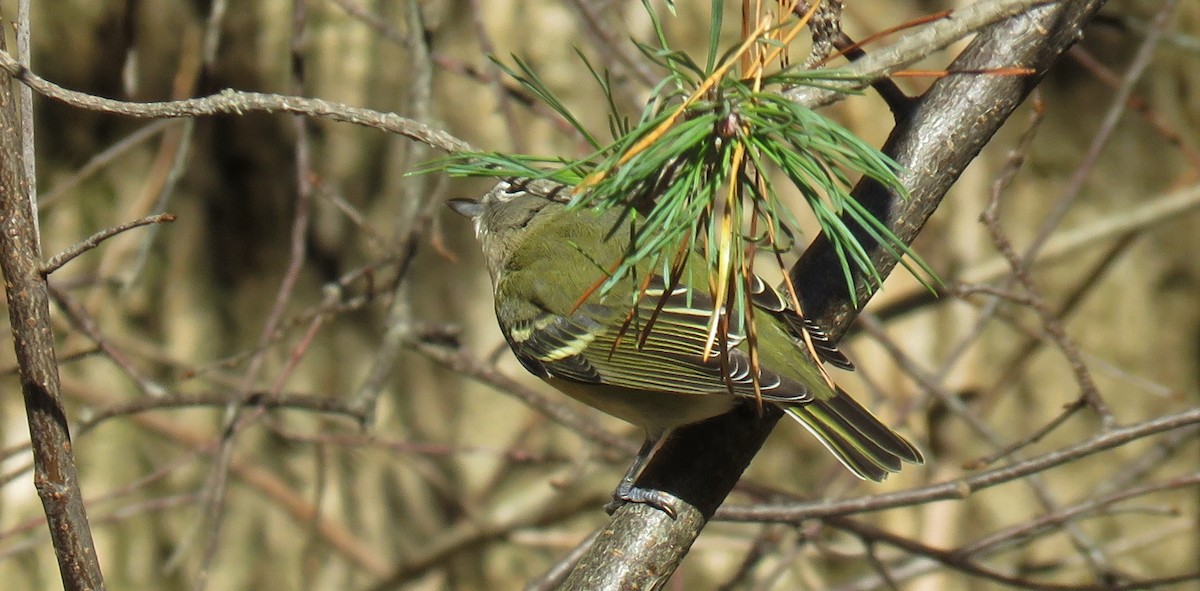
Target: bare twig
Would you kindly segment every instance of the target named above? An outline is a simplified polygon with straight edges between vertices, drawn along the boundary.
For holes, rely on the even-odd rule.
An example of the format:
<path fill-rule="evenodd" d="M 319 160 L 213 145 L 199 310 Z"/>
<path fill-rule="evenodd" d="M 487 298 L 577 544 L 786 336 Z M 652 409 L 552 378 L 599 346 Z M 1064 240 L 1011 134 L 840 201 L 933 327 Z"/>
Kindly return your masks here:
<path fill-rule="evenodd" d="M 339 415 L 358 421 L 359 415 L 346 405 L 342 399 L 334 395 L 321 395 L 260 391 L 250 392 L 248 397 L 244 392 L 223 391 L 218 392 L 182 393 L 152 398 L 140 398 L 107 407 L 94 413 L 90 418 L 79 425 L 79 435 L 85 433 L 106 421 L 139 413 L 199 407 L 223 407 L 232 404 L 269 409 L 287 409 Z"/>
<path fill-rule="evenodd" d="M 1077 200 L 1099 157 L 1111 138 L 1116 126 L 1127 110 L 1130 97 L 1136 85 L 1149 66 L 1160 41 L 1168 20 L 1179 0 L 1165 0 L 1158 9 L 1153 28 L 1142 43 L 1125 73 L 1120 86 L 1114 93 L 1108 111 L 1101 120 L 1100 127 L 1062 197 L 1054 209 L 1045 219 L 1021 259 L 1022 266 L 1027 268 L 1040 249 Z"/>
<path fill-rule="evenodd" d="M 1031 265 L 1046 265 L 1077 255 L 1081 250 L 1115 240 L 1119 237 L 1133 233 L 1143 234 L 1161 228 L 1163 222 L 1189 215 L 1195 215 L 1200 209 L 1200 185 L 1193 185 L 1163 194 L 1149 196 L 1130 207 L 1088 222 L 1076 228 L 1065 229 L 1053 235 L 1038 252 Z M 1009 262 L 998 255 L 990 259 L 962 270 L 959 274 L 959 281 L 965 284 L 978 285 L 1004 278 L 1010 271 Z M 928 296 L 928 290 L 921 286 L 898 285 L 889 287 L 893 301 L 902 301 Z M 997 295 L 1012 292 L 1006 287 L 996 287 Z"/>
<path fill-rule="evenodd" d="M 144 395 L 155 397 L 161 396 L 165 390 L 162 385 L 153 380 L 133 364 L 125 354 L 114 346 L 111 342 L 101 331 L 95 319 L 78 300 L 57 286 L 51 285 L 49 289 L 50 296 L 67 315 L 73 327 L 86 335 L 95 343 L 102 353 L 133 381 Z"/>
<path fill-rule="evenodd" d="M 1156 112 L 1148 101 L 1140 95 L 1131 93 L 1128 100 L 1128 107 L 1141 116 L 1152 129 L 1168 142 L 1178 148 L 1182 156 L 1188 160 L 1193 170 L 1200 172 L 1200 149 L 1193 140 L 1182 136 L 1177 130 L 1172 128 L 1170 122 Z M 1074 46 L 1069 50 L 1067 55 L 1089 71 L 1100 81 L 1116 90 L 1125 89 L 1125 84 L 1119 76 L 1084 48 L 1080 46 Z M 1165 34 L 1161 27 L 1156 27 L 1157 34 Z"/>
<path fill-rule="evenodd" d="M 1200 424 L 1200 407 L 1190 410 L 1142 422 L 1131 426 L 1114 428 L 1079 444 L 1050 452 L 1027 460 L 952 481 L 900 492 L 827 502 L 771 505 L 767 504 L 750 507 L 722 507 L 715 517 L 722 520 L 797 523 L 805 519 L 868 512 L 926 503 L 939 500 L 963 499 L 980 490 L 1045 471 L 1075 460 L 1160 433 Z"/>
<path fill-rule="evenodd" d="M 205 97 L 178 101 L 137 103 L 114 100 L 64 89 L 38 76 L 15 60 L 6 51 L 0 51 L 0 68 L 44 96 L 78 108 L 142 118 L 193 117 L 258 112 L 295 114 L 364 126 L 391 133 L 396 133 L 446 152 L 463 151 L 475 151 L 472 146 L 444 131 L 435 129 L 424 123 L 387 113 L 311 98 L 229 90 Z"/>
<path fill-rule="evenodd" d="M 484 516 L 477 520 L 461 522 L 444 532 L 397 565 L 393 572 L 371 587 L 371 591 L 382 591 L 398 588 L 404 583 L 422 575 L 456 554 L 485 543 L 490 540 L 509 535 L 516 529 L 554 523 L 577 514 L 588 506 L 588 502 L 577 498 L 571 502 L 557 503 L 552 506 L 539 506 L 519 512 L 496 516 Z"/>
<path fill-rule="evenodd" d="M 135 228 L 147 225 L 173 222 L 177 218 L 169 212 L 150 216 L 108 228 L 96 233 L 53 257 L 42 266 L 43 275 L 49 275 L 80 255 L 99 246 L 104 240 L 121 233 Z"/>
<path fill-rule="evenodd" d="M 448 348 L 416 340 L 405 344 L 434 361 L 458 372 L 495 387 L 505 393 L 513 396 L 550 417 L 559 423 L 570 427 L 573 432 L 600 445 L 604 449 L 614 453 L 628 455 L 636 452 L 638 445 L 631 440 L 617 436 L 558 401 L 554 401 L 508 377 L 491 366 L 483 364 L 463 348 Z"/>
<path fill-rule="evenodd" d="M 66 178 L 55 183 L 53 187 L 39 196 L 38 201 L 39 208 L 43 210 L 50 208 L 70 191 L 77 187 L 82 182 L 107 166 L 120 156 L 128 152 L 154 136 L 180 124 L 178 120 L 165 119 L 148 124 L 133 132 L 102 151 L 94 155 L 82 166 Z"/>
<path fill-rule="evenodd" d="M 991 198 L 981 217 L 990 234 L 996 247 L 1009 262 L 1014 277 L 1026 292 L 1030 305 L 1038 314 L 1044 327 L 1070 364 L 1081 390 L 1081 396 L 1100 417 L 1107 428 L 1115 424 L 1115 420 L 1081 357 L 1078 347 L 1053 312 L 1042 298 L 1030 274 L 1010 241 L 999 225 L 998 213 L 1000 197 L 1019 167 L 1019 163 L 1023 158 L 1023 152 L 1014 151 L 1009 173 L 998 177 L 994 183 Z M 1021 142 L 1027 142 L 1031 135 L 1027 132 Z"/>
<path fill-rule="evenodd" d="M 1097 495 L 1075 505 L 1050 514 L 1044 515 L 1015 526 L 983 536 L 957 550 L 959 554 L 966 557 L 992 551 L 1026 541 L 1035 533 L 1052 529 L 1055 525 L 1063 523 L 1080 516 L 1098 513 L 1119 502 L 1158 492 L 1200 485 L 1200 474 L 1193 474 L 1131 488 L 1105 495 Z"/>
<path fill-rule="evenodd" d="M 604 3 L 591 0 L 570 0 L 579 16 L 587 35 L 592 39 L 598 49 L 598 53 L 604 61 L 606 68 L 622 75 L 626 74 L 633 78 L 646 89 L 657 83 L 655 74 L 647 65 L 646 61 L 637 53 L 630 50 L 629 45 L 618 35 L 613 32 L 617 29 L 606 22 L 602 12 Z"/>
<path fill-rule="evenodd" d="M 294 490 L 293 486 L 265 468 L 234 452 L 229 460 L 229 470 L 239 479 L 272 501 L 271 505 L 285 512 L 295 521 L 307 525 L 315 520 L 325 542 L 352 563 L 377 577 L 389 572 L 391 562 L 377 549 L 360 539 L 360 535 L 336 519 L 322 515 L 319 509 Z M 131 414 L 131 422 L 144 430 L 176 443 L 185 449 L 211 457 L 220 449 L 219 441 L 208 434 L 198 432 L 166 418 L 148 413 Z M 96 406 L 108 406 L 118 403 L 107 394 L 87 388 L 76 388 L 68 391 L 72 399 Z"/>
<path fill-rule="evenodd" d="M 564 556 L 559 559 L 546 573 L 530 582 L 525 586 L 525 591 L 550 591 L 559 588 L 574 567 L 591 546 L 600 532 L 596 530 Z"/>
<path fill-rule="evenodd" d="M 838 517 L 827 520 L 831 525 L 854 533 L 864 539 L 897 547 L 912 553 L 930 558 L 946 566 L 962 571 L 980 578 L 1002 583 L 1013 587 L 1046 591 L 1131 591 L 1158 588 L 1200 579 L 1200 573 L 1196 572 L 1179 575 L 1144 580 L 1123 584 L 1114 582 L 1086 585 L 1059 584 L 1050 582 L 1034 581 L 1001 573 L 978 565 L 961 557 L 955 552 L 942 550 L 917 541 L 895 535 L 875 527 L 854 521 L 844 517 Z"/>
<path fill-rule="evenodd" d="M 521 123 L 516 117 L 508 94 L 503 84 L 503 75 L 494 63 L 488 63 L 483 74 L 488 84 L 494 90 L 501 115 L 506 127 L 506 137 L 511 143 L 511 152 L 526 152 L 525 131 Z M 469 0 L 469 18 L 475 37 L 485 55 L 496 56 L 497 52 L 484 21 L 485 12 L 479 0 Z M 428 63 L 429 54 L 427 48 L 421 51 L 413 51 L 414 58 L 421 57 Z M 428 83 L 428 66 L 418 70 L 425 78 Z M 414 81 L 414 88 L 431 88 L 431 85 L 423 85 L 418 81 Z M 410 39 L 421 38 L 417 35 L 410 35 Z"/>
<path fill-rule="evenodd" d="M 353 404 L 361 411 L 366 426 L 373 424 L 378 401 L 398 360 L 403 343 L 410 339 L 414 325 L 412 315 L 412 283 L 409 279 L 410 262 L 416 254 L 419 241 L 428 229 L 428 216 L 424 216 L 424 204 L 433 202 L 429 178 L 422 176 L 404 184 L 403 202 L 391 228 L 394 233 L 391 248 L 400 251 L 401 260 L 386 321 L 387 329 L 372 360 L 368 374 L 353 396 Z M 430 94 L 433 84 L 429 50 L 423 35 L 410 35 L 405 40 L 410 56 L 410 65 L 414 78 L 406 108 L 418 119 L 427 119 L 432 117 L 432 102 Z M 408 26 L 411 31 L 424 31 L 424 20 L 419 4 L 411 1 L 405 3 Z M 421 146 L 416 146 L 405 152 L 403 165 L 404 169 L 426 158 L 428 152 Z"/>

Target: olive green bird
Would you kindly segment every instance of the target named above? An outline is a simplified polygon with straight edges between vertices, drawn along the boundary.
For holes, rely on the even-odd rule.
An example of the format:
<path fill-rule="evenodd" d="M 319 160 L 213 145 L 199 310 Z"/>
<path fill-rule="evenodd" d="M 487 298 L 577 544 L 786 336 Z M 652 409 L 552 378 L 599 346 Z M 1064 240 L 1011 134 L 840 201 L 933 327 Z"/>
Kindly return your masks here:
<path fill-rule="evenodd" d="M 781 294 L 754 276 L 751 288 L 758 358 L 757 388 L 742 318 L 729 318 L 725 348 L 709 346 L 714 303 L 709 291 L 707 264 L 697 254 L 674 279 L 640 268 L 605 291 L 594 289 L 626 255 L 637 223 L 635 215 L 616 209 L 601 213 L 585 208 L 569 208 L 544 189 L 502 181 L 479 201 L 454 199 L 450 206 L 473 220 L 494 288 L 496 314 L 501 330 L 519 361 L 527 370 L 573 398 L 645 429 L 646 442 L 614 493 L 614 500 L 651 504 L 673 515 L 673 496 L 632 485 L 656 443 L 670 430 L 731 411 L 743 398 L 777 403 L 809 430 L 847 468 L 861 478 L 878 481 L 901 468 L 903 462 L 923 463 L 921 452 L 842 391 L 830 386 L 801 339 L 805 330 L 823 360 L 847 369 L 853 367 L 822 333 L 794 312 Z"/>

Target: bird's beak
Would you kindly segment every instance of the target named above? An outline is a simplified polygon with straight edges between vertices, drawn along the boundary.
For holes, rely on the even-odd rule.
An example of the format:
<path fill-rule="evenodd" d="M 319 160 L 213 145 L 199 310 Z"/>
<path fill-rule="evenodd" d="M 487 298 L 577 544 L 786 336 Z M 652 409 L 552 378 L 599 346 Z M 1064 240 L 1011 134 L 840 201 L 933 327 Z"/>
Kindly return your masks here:
<path fill-rule="evenodd" d="M 482 203 L 476 200 L 461 198 L 448 200 L 447 205 L 457 213 L 473 220 L 478 218 L 481 214 L 483 210 Z"/>

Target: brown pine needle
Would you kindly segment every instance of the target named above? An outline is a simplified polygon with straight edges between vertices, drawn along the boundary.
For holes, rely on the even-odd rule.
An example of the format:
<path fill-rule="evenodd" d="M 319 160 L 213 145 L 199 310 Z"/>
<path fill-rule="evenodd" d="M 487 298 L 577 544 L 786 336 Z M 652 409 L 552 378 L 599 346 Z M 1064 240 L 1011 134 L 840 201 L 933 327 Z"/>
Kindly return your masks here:
<path fill-rule="evenodd" d="M 761 77 L 765 65 L 780 59 L 780 55 L 784 52 L 786 47 L 794 40 L 807 24 L 821 3 L 818 1 L 813 3 L 810 8 L 789 30 L 786 34 L 779 38 L 779 42 L 774 48 L 766 57 L 755 64 L 755 71 L 751 73 L 751 76 L 757 79 Z M 790 5 L 794 8 L 797 2 L 793 1 Z"/>
<path fill-rule="evenodd" d="M 614 170 L 622 166 L 652 145 L 668 131 L 683 115 L 688 107 L 692 105 L 723 79 L 731 68 L 742 60 L 772 28 L 773 19 L 769 16 L 763 16 L 758 25 L 727 60 L 717 68 L 676 108 L 674 112 L 657 127 L 629 148 L 618 160 L 616 164 L 608 169 L 594 171 L 582 180 L 572 192 L 577 193 L 600 182 Z M 769 63 L 778 58 L 787 44 L 791 42 L 809 20 L 819 4 L 815 2 L 813 6 L 788 32 L 782 39 L 780 46 L 776 47 L 761 63 L 754 64 L 752 76 L 760 76 L 763 68 L 763 63 Z M 791 0 L 790 5 L 793 9 L 798 0 Z"/>
<path fill-rule="evenodd" d="M 623 261 L 619 260 L 601 277 L 586 290 L 581 295 L 574 304 L 571 309 L 571 313 L 575 312 L 610 278 L 616 273 Z"/>
<path fill-rule="evenodd" d="M 801 339 L 810 357 L 814 360 L 823 380 L 836 391 L 837 387 L 821 361 L 821 357 L 812 341 L 812 337 L 803 325 L 804 312 L 798 297 L 798 292 L 783 264 L 781 256 L 777 251 L 775 255 L 780 267 L 785 269 L 784 281 L 795 312 L 802 320 L 801 325 L 798 330 Z M 769 229 L 768 231 L 773 234 L 773 230 Z"/>
<path fill-rule="evenodd" d="M 734 171 L 734 178 L 729 180 L 725 206 L 722 212 L 720 245 L 719 246 L 717 275 L 712 285 L 713 303 L 714 310 L 720 309 L 726 304 L 731 273 L 733 249 L 736 233 L 740 231 L 740 225 L 733 219 L 736 211 L 736 201 L 740 199 L 736 171 L 741 170 L 745 152 L 745 144 L 739 143 L 735 145 L 729 170 Z M 707 357 L 711 352 L 718 334 L 717 325 L 717 316 L 714 315 L 704 353 Z"/>

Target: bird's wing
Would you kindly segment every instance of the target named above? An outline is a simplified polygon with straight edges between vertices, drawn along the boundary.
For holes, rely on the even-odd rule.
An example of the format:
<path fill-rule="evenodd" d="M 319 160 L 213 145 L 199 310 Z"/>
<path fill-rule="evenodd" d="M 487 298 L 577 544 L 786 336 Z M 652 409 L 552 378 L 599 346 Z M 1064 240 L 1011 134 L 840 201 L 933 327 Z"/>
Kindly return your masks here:
<path fill-rule="evenodd" d="M 512 348 L 527 369 L 538 375 L 592 384 L 604 384 L 644 390 L 702 394 L 728 392 L 753 397 L 756 392 L 749 355 L 737 347 L 747 339 L 741 317 L 729 321 L 726 352 L 716 345 L 706 356 L 713 314 L 713 300 L 707 293 L 678 286 L 668 286 L 660 276 L 652 277 L 639 302 L 589 300 L 570 315 L 540 314 L 523 321 L 510 323 L 507 335 Z M 757 391 L 767 400 L 796 404 L 811 401 L 811 394 L 803 384 L 766 367 L 760 367 Z"/>
<path fill-rule="evenodd" d="M 775 314 L 786 322 L 794 336 L 801 338 L 802 333 L 807 333 L 815 351 L 820 358 L 840 368 L 850 371 L 854 370 L 854 365 L 837 347 L 830 337 L 819 327 L 797 311 L 786 296 L 778 290 L 771 287 L 755 274 L 749 286 L 750 297 L 755 306 Z"/>

